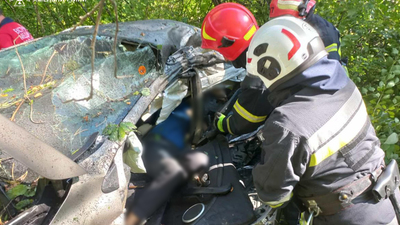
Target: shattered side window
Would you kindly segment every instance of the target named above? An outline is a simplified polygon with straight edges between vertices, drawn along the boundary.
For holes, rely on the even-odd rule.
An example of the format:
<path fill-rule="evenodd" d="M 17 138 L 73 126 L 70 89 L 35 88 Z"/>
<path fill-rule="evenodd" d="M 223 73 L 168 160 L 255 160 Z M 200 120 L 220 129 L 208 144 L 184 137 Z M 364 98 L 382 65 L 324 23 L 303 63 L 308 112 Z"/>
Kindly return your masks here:
<path fill-rule="evenodd" d="M 117 47 L 117 54 L 118 68 L 117 79 L 114 74 L 113 38 L 98 36 L 96 40 L 96 57 L 94 62 L 93 97 L 87 101 L 76 101 L 72 99 L 82 99 L 89 96 L 91 88 L 91 36 L 70 36 L 66 34 L 46 37 L 31 43 L 14 48 L 0 51 L 0 113 L 8 118 L 13 119 L 17 124 L 48 144 L 68 155 L 80 148 L 91 134 L 102 131 L 108 123 L 119 123 L 134 105 L 141 95 L 147 92 L 147 88 L 160 74 L 155 67 L 157 58 L 150 46 L 136 46 L 128 48 L 121 45 Z"/>

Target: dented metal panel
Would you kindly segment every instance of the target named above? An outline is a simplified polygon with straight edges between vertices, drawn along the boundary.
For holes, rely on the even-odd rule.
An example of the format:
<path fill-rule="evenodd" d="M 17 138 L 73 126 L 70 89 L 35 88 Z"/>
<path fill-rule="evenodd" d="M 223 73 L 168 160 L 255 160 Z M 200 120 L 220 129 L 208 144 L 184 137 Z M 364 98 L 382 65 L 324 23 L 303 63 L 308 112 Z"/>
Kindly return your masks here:
<path fill-rule="evenodd" d="M 65 179 L 82 175 L 86 173 L 84 169 L 55 149 L 40 140 L 3 116 L 0 115 L 0 149 L 7 152 L 10 155 L 37 173 L 49 179 L 56 180 Z"/>

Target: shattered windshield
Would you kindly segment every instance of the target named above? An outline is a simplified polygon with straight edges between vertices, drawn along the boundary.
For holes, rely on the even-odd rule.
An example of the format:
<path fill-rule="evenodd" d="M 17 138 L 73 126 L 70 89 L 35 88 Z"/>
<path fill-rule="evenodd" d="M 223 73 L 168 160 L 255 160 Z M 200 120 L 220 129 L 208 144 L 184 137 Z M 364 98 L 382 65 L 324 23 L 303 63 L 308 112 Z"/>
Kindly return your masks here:
<path fill-rule="evenodd" d="M 115 78 L 114 67 L 113 38 L 100 36 L 96 37 L 93 83 L 93 94 L 88 101 L 78 101 L 91 95 L 91 76 L 92 72 L 91 61 L 91 35 L 75 36 L 64 34 L 54 36 L 46 37 L 32 43 L 9 49 L 0 52 L 0 113 L 13 121 L 43 141 L 67 155 L 71 154 L 82 146 L 90 135 L 96 132 L 101 132 L 108 123 L 119 123 L 125 116 L 142 94 L 146 95 L 148 91 L 147 87 L 160 75 L 156 68 L 157 56 L 149 45 L 118 45 L 116 50 L 118 70 Z"/>

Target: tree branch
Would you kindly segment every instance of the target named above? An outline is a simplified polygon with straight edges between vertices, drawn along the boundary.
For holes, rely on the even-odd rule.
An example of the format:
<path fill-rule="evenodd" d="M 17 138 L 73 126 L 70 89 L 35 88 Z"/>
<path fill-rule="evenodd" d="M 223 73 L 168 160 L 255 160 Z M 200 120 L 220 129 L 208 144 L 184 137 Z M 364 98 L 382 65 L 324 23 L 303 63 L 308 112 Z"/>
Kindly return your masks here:
<path fill-rule="evenodd" d="M 86 8 L 84 7 L 80 1 L 78 1 L 78 3 L 85 12 L 87 15 L 88 13 L 88 12 Z M 89 14 L 90 17 L 93 23 L 95 23 L 95 20 L 91 14 Z"/>
<path fill-rule="evenodd" d="M 43 74 L 42 77 L 41 81 L 39 85 L 43 85 L 42 84 L 45 78 L 45 76 L 47 72 L 47 70 L 53 58 L 58 52 L 57 50 L 54 50 L 53 54 L 51 56 L 48 61 L 48 63 L 47 63 Z M 60 53 L 63 50 L 66 45 L 65 43 L 60 49 Z"/>
<path fill-rule="evenodd" d="M 12 8 L 12 5 L 10 5 L 9 1 L 5 0 L 5 2 L 8 6 L 13 12 L 14 16 L 14 19 L 18 22 L 19 22 L 16 12 L 13 6 Z"/>
<path fill-rule="evenodd" d="M 71 32 L 73 32 L 77 27 L 82 25 L 83 22 L 97 10 L 100 6 L 100 5 L 104 4 L 104 1 L 103 0 L 101 1 L 96 5 L 94 7 L 91 11 L 87 13 L 83 16 L 80 17 L 80 21 L 72 28 Z M 99 11 L 100 13 L 100 10 Z"/>
<path fill-rule="evenodd" d="M 89 96 L 81 99 L 71 99 L 64 102 L 62 103 L 66 103 L 74 101 L 86 101 L 90 100 L 93 96 L 93 89 L 94 69 L 95 71 L 94 65 L 95 53 L 95 49 L 96 39 L 98 31 L 104 4 L 104 1 L 106 0 L 101 0 L 98 5 L 98 13 L 94 30 L 91 45 L 92 55 L 91 62 L 91 66 L 92 72 L 91 70 L 90 88 L 90 92 Z M 94 10 L 90 11 L 92 12 L 93 11 L 94 13 Z M 96 4 L 95 9 L 97 6 Z"/>
<path fill-rule="evenodd" d="M 117 37 L 119 29 L 118 18 L 118 11 L 117 4 L 114 0 L 110 0 L 110 1 L 114 8 L 115 18 L 116 29 L 115 30 L 114 43 L 113 47 L 114 55 L 114 77 L 117 78 L 117 72 L 118 68 L 117 63 L 117 54 L 116 50 L 117 44 Z"/>

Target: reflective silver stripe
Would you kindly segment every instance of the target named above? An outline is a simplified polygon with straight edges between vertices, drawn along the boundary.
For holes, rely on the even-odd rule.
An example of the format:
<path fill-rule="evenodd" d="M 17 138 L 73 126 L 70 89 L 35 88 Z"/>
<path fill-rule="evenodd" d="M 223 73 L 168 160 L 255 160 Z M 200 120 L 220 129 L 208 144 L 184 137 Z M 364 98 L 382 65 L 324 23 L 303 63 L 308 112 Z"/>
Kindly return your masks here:
<path fill-rule="evenodd" d="M 337 51 L 338 51 L 337 44 L 338 43 L 334 43 L 330 45 L 325 48 L 328 53 L 330 52 Z"/>
<path fill-rule="evenodd" d="M 236 170 L 236 167 L 231 163 L 222 163 L 214 165 L 209 168 L 209 171 L 216 169 L 216 168 L 220 168 L 230 166 L 234 167 Z"/>
<path fill-rule="evenodd" d="M 366 108 L 361 95 L 356 87 L 351 96 L 335 115 L 315 133 L 309 138 L 307 142 L 313 153 L 311 157 L 309 165 L 310 167 L 315 166 L 327 158 L 335 153 L 354 139 L 361 131 L 368 118 Z"/>

